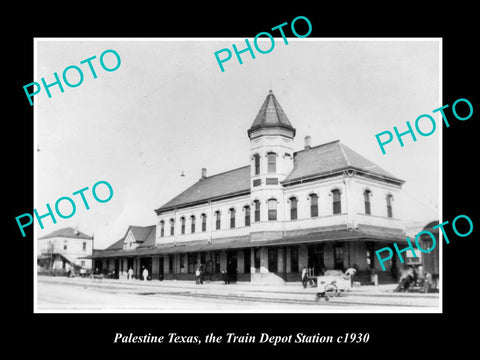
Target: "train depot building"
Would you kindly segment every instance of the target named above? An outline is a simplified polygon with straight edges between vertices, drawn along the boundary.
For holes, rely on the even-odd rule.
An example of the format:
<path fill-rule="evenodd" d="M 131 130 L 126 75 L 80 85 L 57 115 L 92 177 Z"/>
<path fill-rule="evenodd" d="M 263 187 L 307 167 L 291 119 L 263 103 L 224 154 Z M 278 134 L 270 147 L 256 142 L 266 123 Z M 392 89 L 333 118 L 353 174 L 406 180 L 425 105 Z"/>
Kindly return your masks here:
<path fill-rule="evenodd" d="M 204 168 L 196 183 L 155 210 L 158 219 L 157 223 L 147 227 L 129 226 L 124 237 L 106 249 L 97 251 L 91 256 L 97 270 L 110 272 L 123 279 L 131 267 L 136 278 L 140 278 L 143 267 L 148 268 L 151 280 L 194 280 L 196 267 L 202 265 L 207 279 L 220 280 L 222 270 L 226 270 L 234 280 L 275 284 L 299 280 L 304 266 L 316 275 L 330 269 L 344 270 L 350 267 L 358 268 L 357 279 L 362 283 L 370 283 L 372 273 L 377 273 L 379 283 L 395 282 L 402 264 L 394 257 L 385 263 L 386 271 L 382 270 L 374 251 L 394 243 L 407 245 L 400 212 L 401 188 L 404 181 L 390 174 L 337 140 L 312 147 L 310 137 L 305 138 L 304 150 L 293 151 L 296 132 L 271 90 L 265 100 L 247 133 L 250 140 L 250 150 L 244 155 L 250 162 L 246 166 L 209 176 Z"/>

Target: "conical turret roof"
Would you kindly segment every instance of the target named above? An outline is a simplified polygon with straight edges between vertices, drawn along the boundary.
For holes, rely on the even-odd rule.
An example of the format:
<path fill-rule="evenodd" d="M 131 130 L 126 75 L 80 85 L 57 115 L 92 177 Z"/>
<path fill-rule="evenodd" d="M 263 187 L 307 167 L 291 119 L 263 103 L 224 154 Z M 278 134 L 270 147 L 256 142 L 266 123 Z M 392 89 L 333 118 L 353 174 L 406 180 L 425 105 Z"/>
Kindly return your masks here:
<path fill-rule="evenodd" d="M 293 137 L 295 134 L 295 130 L 288 119 L 286 115 L 272 91 L 270 90 L 254 121 L 252 125 L 248 131 L 250 137 L 251 132 L 263 128 L 272 128 L 279 127 L 287 129 L 293 131 Z"/>

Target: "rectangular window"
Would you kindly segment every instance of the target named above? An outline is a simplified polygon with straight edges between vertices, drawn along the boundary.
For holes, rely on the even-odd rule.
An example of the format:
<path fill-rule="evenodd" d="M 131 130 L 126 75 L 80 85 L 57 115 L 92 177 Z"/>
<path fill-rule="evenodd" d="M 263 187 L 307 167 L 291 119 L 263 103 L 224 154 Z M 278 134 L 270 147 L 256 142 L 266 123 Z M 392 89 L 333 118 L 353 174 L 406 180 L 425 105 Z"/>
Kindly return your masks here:
<path fill-rule="evenodd" d="M 341 199 L 340 192 L 337 188 L 337 190 L 332 191 L 333 197 L 333 214 L 340 214 L 341 212 Z"/>
<path fill-rule="evenodd" d="M 318 197 L 316 194 L 312 194 L 310 195 L 311 207 L 311 217 L 317 217 L 318 215 Z"/>
<path fill-rule="evenodd" d="M 83 242 L 82 246 L 82 250 L 85 251 L 86 251 L 86 247 L 87 243 L 85 242 Z"/>
<path fill-rule="evenodd" d="M 230 228 L 235 228 L 235 209 L 230 209 Z"/>
<path fill-rule="evenodd" d="M 245 226 L 250 226 L 250 208 L 251 207 L 247 206 L 243 209 L 245 209 Z"/>
<path fill-rule="evenodd" d="M 192 274 L 193 273 L 194 273 L 196 269 L 195 269 L 197 262 L 197 254 L 195 253 L 190 253 L 186 256 L 188 256 L 188 273 Z"/>
<path fill-rule="evenodd" d="M 277 185 L 278 183 L 278 178 L 266 178 L 266 185 Z"/>
<path fill-rule="evenodd" d="M 195 218 L 193 215 L 191 218 L 191 233 L 195 233 Z"/>
<path fill-rule="evenodd" d="M 255 154 L 254 157 L 254 174 L 257 175 L 260 173 L 260 158 L 259 154 Z"/>
<path fill-rule="evenodd" d="M 291 272 L 297 272 L 299 271 L 298 264 L 298 247 L 294 247 L 290 248 L 290 260 Z"/>
<path fill-rule="evenodd" d="M 295 198 L 291 198 L 290 201 L 290 216 L 291 220 L 296 220 L 297 218 L 297 199 Z"/>
<path fill-rule="evenodd" d="M 274 199 L 272 199 L 268 201 L 268 219 L 269 221 L 273 221 L 277 220 L 277 201 Z"/>
<path fill-rule="evenodd" d="M 182 217 L 180 220 L 181 222 L 181 233 L 182 235 L 185 234 L 185 218 Z"/>
<path fill-rule="evenodd" d="M 253 181 L 253 185 L 254 187 L 262 185 L 261 184 L 261 179 L 256 179 L 254 180 Z"/>
<path fill-rule="evenodd" d="M 268 173 L 275 173 L 276 171 L 276 154 L 274 153 L 269 153 L 267 154 L 268 164 Z"/>
<path fill-rule="evenodd" d="M 81 266 L 84 267 L 85 267 L 85 260 L 81 260 Z"/>
<path fill-rule="evenodd" d="M 367 189 L 364 193 L 364 198 L 365 210 L 365 214 L 369 215 L 371 214 L 370 199 L 370 191 L 368 190 Z"/>
<path fill-rule="evenodd" d="M 254 213 L 255 221 L 256 222 L 260 221 L 260 202 L 257 200 L 255 200 L 255 209 Z"/>
<path fill-rule="evenodd" d="M 216 230 L 219 230 L 221 227 L 221 215 L 219 211 L 218 211 L 215 213 L 216 217 Z"/>
<path fill-rule="evenodd" d="M 391 218 L 393 217 L 392 208 L 392 202 L 391 204 L 392 199 L 392 195 L 388 194 L 386 200 L 387 198 L 387 215 L 390 219 Z"/>

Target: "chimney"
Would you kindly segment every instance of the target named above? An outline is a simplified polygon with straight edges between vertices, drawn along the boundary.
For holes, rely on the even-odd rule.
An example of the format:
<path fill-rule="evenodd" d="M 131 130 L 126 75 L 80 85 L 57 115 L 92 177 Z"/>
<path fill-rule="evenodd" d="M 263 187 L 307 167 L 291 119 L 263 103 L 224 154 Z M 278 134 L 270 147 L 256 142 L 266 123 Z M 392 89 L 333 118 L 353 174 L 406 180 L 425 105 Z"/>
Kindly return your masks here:
<path fill-rule="evenodd" d="M 306 137 L 305 135 L 305 150 L 309 150 L 311 147 L 311 136 L 307 135 Z"/>
<path fill-rule="evenodd" d="M 202 168 L 201 173 L 201 180 L 205 179 L 207 176 L 207 170 L 206 168 Z"/>

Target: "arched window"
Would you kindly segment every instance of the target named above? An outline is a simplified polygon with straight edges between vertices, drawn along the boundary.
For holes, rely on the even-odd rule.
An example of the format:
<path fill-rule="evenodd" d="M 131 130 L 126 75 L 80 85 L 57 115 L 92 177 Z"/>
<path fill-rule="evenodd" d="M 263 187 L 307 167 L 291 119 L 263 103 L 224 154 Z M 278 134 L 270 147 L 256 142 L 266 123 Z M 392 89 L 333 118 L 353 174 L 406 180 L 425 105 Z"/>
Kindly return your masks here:
<path fill-rule="evenodd" d="M 174 235 L 174 231 L 175 221 L 172 217 L 172 219 L 170 219 L 170 235 L 172 236 Z"/>
<path fill-rule="evenodd" d="M 206 230 L 206 214 L 202 214 L 201 216 L 202 228 L 202 232 L 205 232 Z"/>
<path fill-rule="evenodd" d="M 260 156 L 259 154 L 255 154 L 253 155 L 254 159 L 254 175 L 256 175 L 260 174 Z"/>
<path fill-rule="evenodd" d="M 191 221 L 191 233 L 195 233 L 195 220 L 196 220 L 194 215 L 193 215 L 190 217 Z"/>
<path fill-rule="evenodd" d="M 245 226 L 250 226 L 250 205 L 249 207 L 248 205 L 244 207 L 245 215 Z"/>
<path fill-rule="evenodd" d="M 276 171 L 276 154 L 272 152 L 268 153 L 267 155 L 268 173 L 275 173 Z"/>
<path fill-rule="evenodd" d="M 160 237 L 164 237 L 165 223 L 162 219 L 160 222 Z"/>
<path fill-rule="evenodd" d="M 340 214 L 341 212 L 341 194 L 339 189 L 334 189 L 333 191 L 332 189 L 333 201 L 333 214 Z"/>
<path fill-rule="evenodd" d="M 388 194 L 386 198 L 387 206 L 387 215 L 390 219 L 391 218 L 393 217 L 392 206 L 393 195 L 389 194 Z"/>
<path fill-rule="evenodd" d="M 314 194 L 310 194 L 310 203 L 311 217 L 317 217 L 318 215 L 318 195 Z"/>
<path fill-rule="evenodd" d="M 371 191 L 367 189 L 367 190 L 364 191 L 364 198 L 365 210 L 365 214 L 371 215 L 371 205 L 370 203 Z"/>
<path fill-rule="evenodd" d="M 292 220 L 296 220 L 297 218 L 297 199 L 296 197 L 292 197 L 288 200 L 290 200 L 290 219 Z"/>
<path fill-rule="evenodd" d="M 230 211 L 230 228 L 235 228 L 235 214 L 236 212 L 234 208 L 232 208 L 228 211 Z"/>
<path fill-rule="evenodd" d="M 221 227 L 221 215 L 220 211 L 216 211 L 215 213 L 216 221 L 216 230 L 219 230 Z"/>
<path fill-rule="evenodd" d="M 185 234 L 185 217 L 181 217 L 180 219 L 181 227 L 181 234 Z"/>
<path fill-rule="evenodd" d="M 268 220 L 271 221 L 276 221 L 277 219 L 277 200 L 275 199 L 269 199 L 268 202 Z"/>
<path fill-rule="evenodd" d="M 259 200 L 255 200 L 254 203 L 254 208 L 255 206 L 254 213 L 254 221 L 256 222 L 260 221 L 260 202 Z"/>

